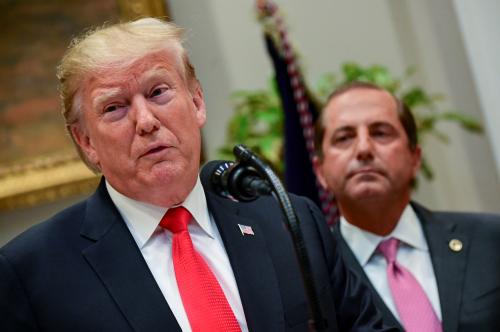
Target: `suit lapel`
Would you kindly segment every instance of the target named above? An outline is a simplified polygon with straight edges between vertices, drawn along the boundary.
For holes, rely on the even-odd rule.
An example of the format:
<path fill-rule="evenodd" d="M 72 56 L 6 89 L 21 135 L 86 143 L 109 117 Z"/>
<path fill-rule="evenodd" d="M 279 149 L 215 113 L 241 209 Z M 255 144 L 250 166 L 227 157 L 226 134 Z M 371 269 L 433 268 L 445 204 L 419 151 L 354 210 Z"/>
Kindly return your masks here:
<path fill-rule="evenodd" d="M 213 215 L 219 230 L 235 276 L 249 329 L 255 331 L 277 331 L 284 330 L 283 308 L 274 266 L 268 251 L 265 241 L 258 223 L 253 220 L 239 216 L 237 204 L 227 199 L 223 199 L 208 192 L 206 194 L 209 209 Z M 243 235 L 238 224 L 251 227 L 255 235 Z"/>
<path fill-rule="evenodd" d="M 82 253 L 109 293 L 131 326 L 133 330 L 138 331 L 180 330 L 180 328 L 129 231 L 111 200 L 102 181 L 96 193 L 88 200 L 86 216 L 81 232 L 83 236 L 95 241 L 95 243 L 84 249 Z"/>
<path fill-rule="evenodd" d="M 467 259 L 466 259 L 469 246 L 469 240 L 465 233 L 458 230 L 455 223 L 453 221 L 441 219 L 435 214 L 413 202 L 412 204 L 422 224 L 429 248 L 438 288 L 443 322 L 443 331 L 454 331 L 458 330 L 459 315 L 462 299 L 462 293 Z M 454 239 L 460 240 L 463 246 L 460 251 L 454 251 L 450 249 L 449 242 Z"/>
<path fill-rule="evenodd" d="M 371 291 L 373 300 L 376 306 L 383 316 L 383 321 L 387 324 L 392 326 L 396 326 L 403 330 L 402 326 L 399 322 L 394 316 L 391 311 L 387 306 L 377 291 L 374 287 L 353 253 L 344 239 L 341 234 L 340 228 L 340 224 L 338 221 L 334 227 L 333 233 L 334 239 L 339 245 L 340 250 L 347 267 L 360 279 L 366 284 Z"/>

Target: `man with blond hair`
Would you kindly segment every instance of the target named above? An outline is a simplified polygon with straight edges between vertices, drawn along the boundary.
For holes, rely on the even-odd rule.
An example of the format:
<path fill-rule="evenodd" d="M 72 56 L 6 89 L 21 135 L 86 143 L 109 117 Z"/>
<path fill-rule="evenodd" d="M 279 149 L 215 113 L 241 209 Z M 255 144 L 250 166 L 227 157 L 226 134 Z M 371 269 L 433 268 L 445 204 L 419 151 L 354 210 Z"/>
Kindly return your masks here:
<path fill-rule="evenodd" d="M 201 88 L 181 42 L 181 30 L 173 24 L 156 19 L 148 18 L 98 29 L 73 42 L 62 61 L 58 73 L 67 128 L 81 156 L 89 167 L 103 176 L 97 191 L 88 199 L 67 209 L 24 233 L 0 249 L 0 331 L 308 331 L 310 327 L 308 306 L 299 268 L 290 237 L 282 223 L 280 210 L 271 197 L 261 198 L 251 203 L 238 203 L 215 195 L 202 185 L 199 176 L 201 136 L 200 131 L 206 120 L 205 104 Z M 345 268 L 318 210 L 311 202 L 299 197 L 291 197 L 298 215 L 313 267 L 312 276 L 320 293 L 316 294 L 325 320 L 317 323 L 317 327 L 329 331 L 386 331 L 366 289 Z"/>

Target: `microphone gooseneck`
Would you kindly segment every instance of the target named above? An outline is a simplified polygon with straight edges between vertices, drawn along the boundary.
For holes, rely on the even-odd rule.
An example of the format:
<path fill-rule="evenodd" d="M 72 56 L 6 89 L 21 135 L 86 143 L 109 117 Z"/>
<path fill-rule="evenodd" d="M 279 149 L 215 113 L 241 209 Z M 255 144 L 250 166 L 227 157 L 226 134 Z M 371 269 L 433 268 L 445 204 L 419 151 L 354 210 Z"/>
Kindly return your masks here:
<path fill-rule="evenodd" d="M 206 190 L 210 190 L 223 197 L 244 202 L 252 201 L 262 195 L 268 195 L 272 193 L 280 205 L 287 226 L 290 233 L 301 272 L 305 290 L 308 298 L 311 319 L 309 328 L 314 331 L 322 331 L 327 329 L 328 323 L 324 318 L 320 304 L 317 289 L 313 277 L 311 264 L 297 215 L 285 190 L 279 179 L 269 166 L 242 144 L 234 146 L 233 152 L 238 162 L 224 161 L 213 161 L 206 164 L 203 168 L 200 176 Z"/>

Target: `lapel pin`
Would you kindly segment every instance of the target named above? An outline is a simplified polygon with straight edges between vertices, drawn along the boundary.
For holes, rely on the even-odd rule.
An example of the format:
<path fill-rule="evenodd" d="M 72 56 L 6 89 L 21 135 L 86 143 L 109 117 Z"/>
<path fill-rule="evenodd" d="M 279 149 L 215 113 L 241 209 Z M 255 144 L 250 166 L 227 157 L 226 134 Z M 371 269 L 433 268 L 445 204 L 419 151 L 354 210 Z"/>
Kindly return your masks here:
<path fill-rule="evenodd" d="M 449 243 L 449 247 L 452 251 L 457 252 L 461 251 L 463 247 L 463 243 L 460 240 L 456 239 L 451 239 Z"/>
<path fill-rule="evenodd" d="M 238 224 L 238 226 L 243 236 L 248 235 L 255 235 L 251 226 L 244 225 Z"/>

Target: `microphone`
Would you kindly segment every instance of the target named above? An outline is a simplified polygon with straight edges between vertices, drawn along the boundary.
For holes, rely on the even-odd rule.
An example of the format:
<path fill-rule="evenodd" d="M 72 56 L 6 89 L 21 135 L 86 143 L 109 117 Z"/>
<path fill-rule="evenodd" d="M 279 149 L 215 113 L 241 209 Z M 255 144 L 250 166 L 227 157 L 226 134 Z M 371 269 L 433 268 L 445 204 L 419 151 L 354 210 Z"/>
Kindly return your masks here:
<path fill-rule="evenodd" d="M 262 195 L 268 195 L 273 191 L 270 185 L 253 167 L 240 163 L 236 163 L 229 161 L 225 161 L 215 160 L 207 163 L 201 170 L 200 176 L 203 186 L 209 190 L 214 192 L 220 196 L 234 200 L 246 202 L 254 200 Z"/>
<path fill-rule="evenodd" d="M 233 152 L 237 159 L 236 163 L 229 161 L 213 161 L 206 164 L 201 170 L 200 177 L 205 190 L 214 192 L 223 197 L 239 201 L 248 201 L 255 200 L 258 196 L 272 193 L 278 202 L 284 215 L 285 222 L 289 230 L 297 257 L 309 304 L 311 320 L 310 325 L 316 330 L 326 330 L 327 323 L 324 318 L 318 297 L 317 287 L 314 282 L 311 264 L 297 215 L 289 197 L 279 179 L 269 166 L 250 150 L 243 145 L 239 144 L 234 147 Z"/>

